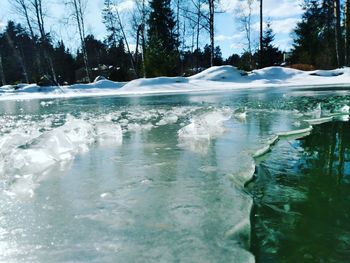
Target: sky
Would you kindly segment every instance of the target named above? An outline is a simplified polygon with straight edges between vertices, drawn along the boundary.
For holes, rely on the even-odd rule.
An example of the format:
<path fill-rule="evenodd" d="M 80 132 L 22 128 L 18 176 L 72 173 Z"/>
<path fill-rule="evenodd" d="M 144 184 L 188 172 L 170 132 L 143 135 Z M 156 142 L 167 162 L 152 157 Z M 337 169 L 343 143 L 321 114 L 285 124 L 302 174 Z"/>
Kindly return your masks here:
<path fill-rule="evenodd" d="M 219 12 L 215 17 L 215 44 L 220 46 L 224 57 L 226 58 L 234 53 L 240 54 L 247 48 L 245 34 L 237 14 L 242 0 L 220 0 Z M 291 33 L 303 12 L 300 5 L 303 0 L 264 0 L 264 22 L 270 21 L 275 34 L 275 45 L 284 51 L 290 50 L 292 42 Z M 72 49 L 76 49 L 79 43 L 77 33 L 73 26 L 66 22 L 65 18 L 69 12 L 66 7 L 62 4 L 63 0 L 43 0 L 46 7 L 45 9 L 47 30 L 54 32 L 54 38 L 58 40 L 63 39 L 67 46 Z M 101 12 L 104 0 L 88 0 L 88 5 L 86 11 L 86 21 L 87 33 L 95 34 L 95 37 L 102 40 L 105 37 L 106 33 L 102 20 Z M 0 30 L 6 25 L 6 21 L 12 19 L 18 21 L 19 20 L 10 4 L 10 0 L 0 0 Z M 259 0 L 253 0 L 252 19 L 252 37 L 253 47 L 258 48 L 259 16 Z M 125 24 L 130 24 L 126 15 L 134 7 L 133 0 L 121 0 L 119 8 L 120 12 L 124 13 L 123 19 Z M 209 43 L 209 36 L 203 31 L 201 41 L 202 45 Z M 133 47 L 133 40 L 130 38 L 131 47 Z M 244 8 L 245 12 L 248 10 Z"/>

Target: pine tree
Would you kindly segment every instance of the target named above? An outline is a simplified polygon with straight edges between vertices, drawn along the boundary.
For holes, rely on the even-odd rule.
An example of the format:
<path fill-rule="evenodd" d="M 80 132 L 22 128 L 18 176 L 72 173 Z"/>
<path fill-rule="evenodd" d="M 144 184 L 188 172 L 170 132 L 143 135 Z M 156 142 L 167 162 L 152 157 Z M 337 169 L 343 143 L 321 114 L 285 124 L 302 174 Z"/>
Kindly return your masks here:
<path fill-rule="evenodd" d="M 148 40 L 146 49 L 145 60 L 147 72 L 147 76 L 150 77 L 165 75 L 170 76 L 178 74 L 177 73 L 178 56 L 179 58 L 178 49 L 179 45 L 178 38 L 176 31 L 176 21 L 175 23 L 173 12 L 170 6 L 170 0 L 151 0 L 150 5 L 151 12 L 148 21 Z"/>
<path fill-rule="evenodd" d="M 260 66 L 261 68 L 281 64 L 283 59 L 283 55 L 281 51 L 276 47 L 273 44 L 275 38 L 275 34 L 274 34 L 270 23 L 268 23 L 265 31 L 262 38 L 262 44 L 261 42 L 262 50 L 261 64 Z"/>
<path fill-rule="evenodd" d="M 104 9 L 102 10 L 102 14 L 103 22 L 109 35 L 107 37 L 106 41 L 108 46 L 117 46 L 118 42 L 121 37 L 120 29 L 118 27 L 118 23 L 116 15 L 113 12 L 113 2 L 110 0 L 105 0 L 104 3 Z"/>
<path fill-rule="evenodd" d="M 305 11 L 302 17 L 302 21 L 298 23 L 294 31 L 294 39 L 292 59 L 292 63 L 297 63 L 310 64 L 319 68 L 332 68 L 336 67 L 338 63 L 337 60 L 335 40 L 336 26 L 334 12 L 334 0 L 305 0 L 303 7 Z"/>

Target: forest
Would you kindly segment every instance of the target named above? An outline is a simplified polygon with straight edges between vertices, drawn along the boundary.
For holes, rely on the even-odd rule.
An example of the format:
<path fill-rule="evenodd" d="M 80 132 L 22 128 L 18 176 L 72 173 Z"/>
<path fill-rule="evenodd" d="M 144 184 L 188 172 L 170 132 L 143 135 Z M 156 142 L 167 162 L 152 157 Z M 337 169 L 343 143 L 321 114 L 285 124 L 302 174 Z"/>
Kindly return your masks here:
<path fill-rule="evenodd" d="M 291 33 L 293 43 L 291 51 L 285 56 L 274 43 L 275 35 L 268 20 L 264 15 L 262 6 L 263 0 L 241 0 L 247 8 L 248 12 L 237 13 L 247 36 L 247 44 L 242 54 L 233 54 L 224 60 L 219 46 L 215 44 L 216 15 L 224 11 L 219 9 L 217 0 L 134 0 L 136 7 L 130 15 L 128 21 L 122 19 L 118 8 L 119 0 L 105 0 L 103 10 L 96 10 L 96 16 L 101 16 L 108 34 L 102 39 L 97 39 L 94 35 L 86 33 L 86 4 L 88 0 L 65 0 L 61 3 L 70 9 L 69 22 L 75 26 L 80 45 L 76 50 L 69 50 L 63 40 L 58 38 L 47 28 L 45 6 L 48 2 L 44 0 L 11 0 L 12 7 L 16 11 L 20 21 L 9 21 L 0 34 L 0 85 L 35 82 L 42 85 L 55 84 L 87 83 L 92 81 L 99 75 L 114 81 L 126 81 L 142 77 L 173 76 L 189 76 L 215 65 L 232 65 L 247 71 L 268 66 L 281 65 L 303 69 L 330 69 L 350 65 L 350 0 L 302 0 L 303 15 Z M 251 22 L 253 1 L 260 1 L 260 35 L 258 43 L 254 45 L 251 35 Z M 202 35 L 206 35 L 207 43 L 199 40 Z M 131 46 L 130 41 L 137 44 Z"/>

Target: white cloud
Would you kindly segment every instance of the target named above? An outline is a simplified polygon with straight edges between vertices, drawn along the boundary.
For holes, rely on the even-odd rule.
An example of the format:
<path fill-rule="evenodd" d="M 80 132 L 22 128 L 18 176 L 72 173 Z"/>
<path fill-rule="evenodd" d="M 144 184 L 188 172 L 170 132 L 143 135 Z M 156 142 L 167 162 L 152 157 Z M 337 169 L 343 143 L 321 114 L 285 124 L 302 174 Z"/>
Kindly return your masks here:
<path fill-rule="evenodd" d="M 286 19 L 281 19 L 271 20 L 271 26 L 275 34 L 290 34 L 297 24 L 297 22 L 301 19 L 297 18 L 288 18 Z M 260 24 L 261 23 L 257 22 L 252 25 L 253 30 L 258 31 L 260 30 Z M 264 26 L 265 29 L 267 25 L 265 21 Z"/>
<path fill-rule="evenodd" d="M 283 38 L 283 39 L 276 40 L 275 42 L 275 46 L 277 46 L 280 50 L 287 51 L 291 49 L 292 43 L 293 41 L 292 40 L 287 38 Z"/>
<path fill-rule="evenodd" d="M 292 31 L 296 26 L 298 22 L 301 19 L 295 18 L 287 18 L 289 19 L 274 20 L 270 23 L 272 23 L 272 28 L 275 33 L 284 33 L 288 34 L 292 32 Z"/>
<path fill-rule="evenodd" d="M 5 27 L 6 26 L 5 23 L 6 22 L 0 21 L 0 31 L 2 31 Z"/>
<path fill-rule="evenodd" d="M 131 0 L 125 0 L 121 2 L 117 4 L 116 3 L 113 7 L 113 10 L 116 10 L 121 13 L 133 10 L 136 6 L 135 1 Z"/>
<path fill-rule="evenodd" d="M 264 14 L 265 17 L 277 18 L 278 17 L 289 17 L 301 15 L 303 12 L 301 5 L 302 0 L 278 0 L 280 1 L 272 0 L 264 0 L 263 4 Z M 235 14 L 237 9 L 240 5 L 245 3 L 245 1 L 239 0 L 220 0 L 220 9 L 232 14 Z M 259 1 L 253 1 L 253 9 L 252 15 L 259 15 Z"/>
<path fill-rule="evenodd" d="M 215 37 L 215 41 L 220 42 L 229 41 L 234 39 L 236 37 L 232 36 L 222 35 L 218 35 L 216 36 Z"/>
<path fill-rule="evenodd" d="M 246 45 L 244 43 L 236 42 L 238 43 L 234 43 L 230 45 L 230 49 L 233 50 L 242 50 L 246 48 Z"/>
<path fill-rule="evenodd" d="M 265 3 L 264 7 L 265 11 L 265 17 L 277 18 L 286 17 L 290 17 L 302 15 L 303 11 L 301 7 L 301 1 L 299 0 L 282 0 L 278 1 L 272 0 L 266 0 Z"/>
<path fill-rule="evenodd" d="M 220 8 L 221 9 L 224 11 L 231 13 L 235 12 L 236 9 L 238 5 L 238 2 L 240 1 L 236 0 L 222 0 L 219 2 Z"/>

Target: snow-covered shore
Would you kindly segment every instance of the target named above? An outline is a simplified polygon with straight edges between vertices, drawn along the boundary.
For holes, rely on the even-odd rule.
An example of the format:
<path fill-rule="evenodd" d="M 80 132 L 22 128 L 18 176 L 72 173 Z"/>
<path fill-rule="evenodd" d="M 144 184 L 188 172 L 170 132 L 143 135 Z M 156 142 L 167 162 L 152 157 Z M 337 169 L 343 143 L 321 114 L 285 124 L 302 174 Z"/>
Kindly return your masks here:
<path fill-rule="evenodd" d="M 14 90 L 11 86 L 4 86 L 0 87 L 0 100 L 34 99 L 43 98 L 62 98 L 92 96 L 135 95 L 140 95 L 170 93 L 204 92 L 207 91 L 226 91 L 242 89 L 273 88 L 300 88 L 311 87 L 315 88 L 330 87 L 350 87 L 350 68 L 344 68 L 333 70 L 302 71 L 294 69 L 279 67 L 270 67 L 246 73 L 238 70 L 230 65 L 210 68 L 196 75 L 189 77 L 163 77 L 148 79 L 138 79 L 128 82 L 115 82 L 107 80 L 102 80 L 88 84 L 77 84 L 69 86 L 64 86 L 40 87 L 35 84 L 21 84 L 18 89 Z"/>

